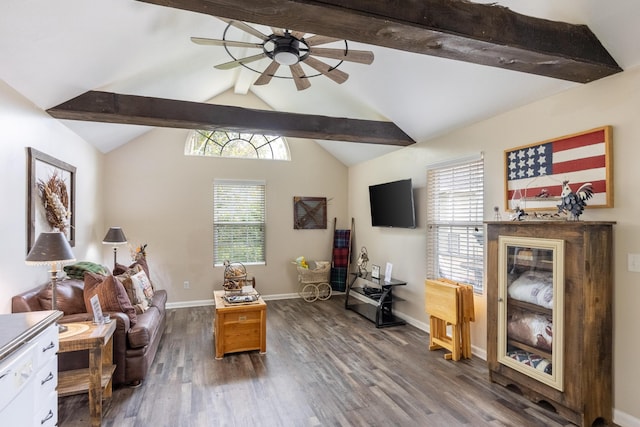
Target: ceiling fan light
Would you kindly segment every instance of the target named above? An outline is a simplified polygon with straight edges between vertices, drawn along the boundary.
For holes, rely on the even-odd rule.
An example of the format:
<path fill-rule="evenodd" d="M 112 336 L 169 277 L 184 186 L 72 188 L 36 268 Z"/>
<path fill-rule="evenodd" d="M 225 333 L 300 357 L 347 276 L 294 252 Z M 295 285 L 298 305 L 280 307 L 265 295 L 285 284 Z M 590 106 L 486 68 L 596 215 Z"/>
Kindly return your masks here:
<path fill-rule="evenodd" d="M 275 49 L 274 56 L 274 60 L 278 63 L 282 65 L 286 65 L 288 66 L 293 65 L 299 62 L 298 50 L 291 46 L 285 46 L 283 47 L 279 47 Z"/>
<path fill-rule="evenodd" d="M 297 64 L 300 60 L 299 41 L 287 33 L 286 36 L 278 37 L 274 40 L 275 46 L 273 52 L 273 60 L 274 60 L 281 65 L 291 66 Z"/>

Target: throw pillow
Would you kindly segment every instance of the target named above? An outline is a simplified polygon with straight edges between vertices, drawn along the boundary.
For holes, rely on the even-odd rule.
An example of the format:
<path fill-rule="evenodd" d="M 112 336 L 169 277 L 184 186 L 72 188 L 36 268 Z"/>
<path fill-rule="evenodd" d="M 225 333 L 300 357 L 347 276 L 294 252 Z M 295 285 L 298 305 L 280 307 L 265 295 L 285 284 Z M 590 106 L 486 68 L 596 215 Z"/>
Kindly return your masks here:
<path fill-rule="evenodd" d="M 105 275 L 109 273 L 107 268 L 102 265 L 95 263 L 87 261 L 82 261 L 74 264 L 64 266 L 63 269 L 69 277 L 82 280 L 84 279 L 84 272 L 89 271 L 98 274 Z"/>
<path fill-rule="evenodd" d="M 142 267 L 136 264 L 133 268 L 129 268 L 125 271 L 121 273 L 116 275 L 116 277 L 124 287 L 128 297 L 131 303 L 135 306 L 141 302 L 136 298 L 134 285 L 130 277 L 143 271 Z"/>
<path fill-rule="evenodd" d="M 151 305 L 151 299 L 149 291 L 151 288 L 150 282 L 147 277 L 143 270 L 135 275 L 131 276 L 131 281 L 133 285 L 136 301 L 135 305 L 137 310 L 139 306 L 139 308 L 142 312 L 146 311 Z"/>
<path fill-rule="evenodd" d="M 151 282 L 147 275 L 143 271 L 131 277 L 133 282 L 141 288 L 143 292 L 144 297 L 149 300 L 150 305 L 151 301 L 154 295 L 154 290 L 152 287 Z"/>
<path fill-rule="evenodd" d="M 123 312 L 129 317 L 131 327 L 137 323 L 137 317 L 136 312 L 130 301 L 122 284 L 121 284 L 114 275 L 102 276 L 94 273 L 86 272 L 84 279 L 85 284 L 84 289 L 84 299 L 87 312 L 93 314 L 93 312 L 90 300 L 94 295 L 98 295 L 101 307 L 104 312 Z"/>
<path fill-rule="evenodd" d="M 137 261 L 133 263 L 128 267 L 124 265 L 117 263 L 115 264 L 113 272 L 116 275 L 122 274 L 128 270 L 133 268 L 138 265 L 144 270 L 151 283 L 151 286 L 155 288 L 152 283 L 148 265 L 146 258 L 142 257 L 137 260 Z"/>

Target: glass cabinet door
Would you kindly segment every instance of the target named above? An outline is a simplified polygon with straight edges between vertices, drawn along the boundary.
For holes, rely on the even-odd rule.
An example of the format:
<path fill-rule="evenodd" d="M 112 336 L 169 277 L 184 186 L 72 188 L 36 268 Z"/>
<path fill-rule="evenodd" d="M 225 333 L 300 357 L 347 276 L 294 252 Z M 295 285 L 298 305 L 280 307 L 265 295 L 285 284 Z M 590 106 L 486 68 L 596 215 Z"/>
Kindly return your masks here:
<path fill-rule="evenodd" d="M 561 391 L 563 390 L 562 360 L 563 354 L 563 341 L 564 247 L 564 240 L 500 236 L 499 241 L 498 308 L 498 361 Z"/>

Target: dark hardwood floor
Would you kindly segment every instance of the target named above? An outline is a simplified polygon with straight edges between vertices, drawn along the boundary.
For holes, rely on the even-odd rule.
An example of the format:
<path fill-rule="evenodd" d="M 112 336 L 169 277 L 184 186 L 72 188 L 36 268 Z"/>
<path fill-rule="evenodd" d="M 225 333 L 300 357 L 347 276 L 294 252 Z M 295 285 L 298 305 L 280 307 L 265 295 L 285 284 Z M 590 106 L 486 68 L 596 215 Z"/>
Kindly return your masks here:
<path fill-rule="evenodd" d="M 226 355 L 222 360 L 215 360 L 212 332 L 213 306 L 170 310 L 165 334 L 148 378 L 139 388 L 116 388 L 102 418 L 104 426 L 356 426 L 555 426 L 571 425 L 554 413 L 505 388 L 489 382 L 485 361 L 477 358 L 455 362 L 443 359 L 444 351 L 428 352 L 428 334 L 410 325 L 377 330 L 373 324 L 355 313 L 344 309 L 344 296 L 334 296 L 329 301 L 308 303 L 300 299 L 268 301 L 267 353 L 250 352 Z M 88 426 L 88 401 L 86 395 L 61 398 L 59 402 L 59 426 Z"/>

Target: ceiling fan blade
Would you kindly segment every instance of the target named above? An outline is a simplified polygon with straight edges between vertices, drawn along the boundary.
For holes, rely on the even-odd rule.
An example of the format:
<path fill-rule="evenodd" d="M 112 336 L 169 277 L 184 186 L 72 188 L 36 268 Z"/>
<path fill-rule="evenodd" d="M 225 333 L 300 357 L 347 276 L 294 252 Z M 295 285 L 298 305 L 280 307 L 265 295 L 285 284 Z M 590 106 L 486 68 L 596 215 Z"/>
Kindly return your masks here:
<path fill-rule="evenodd" d="M 302 39 L 306 33 L 307 32 L 294 31 L 290 31 L 290 33 L 294 38 L 298 39 Z"/>
<path fill-rule="evenodd" d="M 250 48 L 261 48 L 264 46 L 259 43 L 253 43 L 237 41 L 224 40 L 212 39 L 196 37 L 191 37 L 191 42 L 202 45 L 225 46 L 233 47 Z"/>
<path fill-rule="evenodd" d="M 370 65 L 374 59 L 374 55 L 372 51 L 350 50 L 339 49 L 319 48 L 311 49 L 310 54 L 321 57 L 353 62 Z"/>
<path fill-rule="evenodd" d="M 284 36 L 284 30 L 280 28 L 272 27 L 271 26 L 272 33 L 277 36 Z"/>
<path fill-rule="evenodd" d="M 268 40 L 268 36 L 251 26 L 241 21 L 224 19 L 225 18 L 218 18 L 223 21 L 235 27 L 252 35 L 265 41 Z"/>
<path fill-rule="evenodd" d="M 264 52 L 253 56 L 243 58 L 225 63 L 221 64 L 215 66 L 216 69 L 225 70 L 231 69 L 235 67 L 257 61 L 267 56 Z"/>
<path fill-rule="evenodd" d="M 337 83 L 340 84 L 344 83 L 348 78 L 348 74 L 338 69 L 332 69 L 329 65 L 310 56 L 304 60 L 304 63 L 308 65 Z"/>
<path fill-rule="evenodd" d="M 302 68 L 299 63 L 297 63 L 290 66 L 290 68 L 296 88 L 300 91 L 309 88 L 311 85 Z"/>
<path fill-rule="evenodd" d="M 254 85 L 265 85 L 269 83 L 281 64 L 273 60 L 254 83 Z"/>
<path fill-rule="evenodd" d="M 319 35 L 315 35 L 305 39 L 306 44 L 311 47 L 311 46 L 315 46 L 323 44 L 331 43 L 333 42 L 340 41 L 342 40 L 337 38 L 326 36 Z"/>

